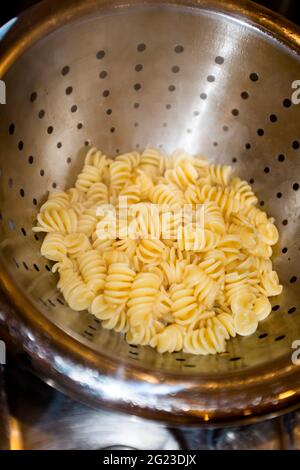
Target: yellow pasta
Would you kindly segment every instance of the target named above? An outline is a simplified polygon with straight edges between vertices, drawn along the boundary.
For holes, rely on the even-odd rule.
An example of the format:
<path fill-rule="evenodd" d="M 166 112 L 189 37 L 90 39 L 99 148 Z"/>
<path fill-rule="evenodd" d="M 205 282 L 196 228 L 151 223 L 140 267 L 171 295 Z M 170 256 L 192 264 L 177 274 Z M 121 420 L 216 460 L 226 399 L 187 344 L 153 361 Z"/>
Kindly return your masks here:
<path fill-rule="evenodd" d="M 111 159 L 94 147 L 87 151 L 82 169 L 75 182 L 75 186 L 64 191 L 51 192 L 41 207 L 33 231 L 46 233 L 40 253 L 55 263 L 52 270 L 59 278 L 57 285 L 71 309 L 79 311 L 86 310 L 99 319 L 104 328 L 122 333 L 130 344 L 154 347 L 160 353 L 171 353 L 177 351 L 198 355 L 218 354 L 225 351 L 227 341 L 236 336 L 248 336 L 255 332 L 259 323 L 269 316 L 272 310 L 269 298 L 282 292 L 277 273 L 272 267 L 271 254 L 279 236 L 274 220 L 257 206 L 258 200 L 249 183 L 235 176 L 231 177 L 231 167 L 219 164 L 211 164 L 202 156 L 193 157 L 180 150 L 168 157 L 156 149 L 148 148 L 141 152 L 128 152 Z"/>

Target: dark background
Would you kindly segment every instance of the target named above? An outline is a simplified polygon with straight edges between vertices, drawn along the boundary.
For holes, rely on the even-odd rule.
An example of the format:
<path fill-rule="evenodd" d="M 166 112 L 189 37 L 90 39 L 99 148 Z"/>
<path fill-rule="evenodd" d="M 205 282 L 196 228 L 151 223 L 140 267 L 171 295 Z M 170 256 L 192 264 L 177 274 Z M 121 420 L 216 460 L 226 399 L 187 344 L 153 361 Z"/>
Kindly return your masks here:
<path fill-rule="evenodd" d="M 257 2 L 280 13 L 290 19 L 294 22 L 300 25 L 300 0 L 257 0 Z M 38 2 L 40 0 L 1 0 L 0 13 L 0 24 L 4 23 L 8 20 L 15 16 L 23 10 L 33 4 Z"/>

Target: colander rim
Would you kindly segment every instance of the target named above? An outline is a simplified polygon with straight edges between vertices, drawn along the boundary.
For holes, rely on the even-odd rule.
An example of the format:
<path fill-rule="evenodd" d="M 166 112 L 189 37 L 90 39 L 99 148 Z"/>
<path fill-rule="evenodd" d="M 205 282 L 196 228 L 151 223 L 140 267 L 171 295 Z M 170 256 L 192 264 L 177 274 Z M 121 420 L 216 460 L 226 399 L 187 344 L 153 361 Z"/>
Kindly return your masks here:
<path fill-rule="evenodd" d="M 35 371 L 64 391 L 92 405 L 108 405 L 113 408 L 133 413 L 138 415 L 170 422 L 174 424 L 223 425 L 243 419 L 248 422 L 263 418 L 267 415 L 277 415 L 297 405 L 300 397 L 300 385 L 298 369 L 286 357 L 272 363 L 267 368 L 263 367 L 240 372 L 236 381 L 231 374 L 218 377 L 219 382 L 204 377 L 184 376 L 170 372 L 150 371 L 139 365 L 122 365 L 122 378 L 118 380 L 116 373 L 121 361 L 106 357 L 84 343 L 80 343 L 45 317 L 18 288 L 0 259 L 0 283 L 10 300 L 3 298 L 0 303 L 0 323 L 6 322 L 12 339 L 20 344 L 32 360 Z M 95 12 L 125 8 L 161 6 L 170 7 L 189 7 L 200 10 L 214 11 L 244 22 L 266 34 L 299 55 L 300 49 L 300 29 L 287 20 L 265 8 L 248 1 L 202 0 L 115 0 L 111 2 L 107 0 L 67 0 L 63 2 L 46 0 L 22 14 L 0 45 L 0 77 L 4 77 L 18 57 L 37 41 L 56 29 L 78 18 Z M 109 396 L 109 387 L 120 390 L 118 396 Z M 143 382 L 143 391 L 137 390 Z M 222 409 L 218 408 L 221 399 Z"/>

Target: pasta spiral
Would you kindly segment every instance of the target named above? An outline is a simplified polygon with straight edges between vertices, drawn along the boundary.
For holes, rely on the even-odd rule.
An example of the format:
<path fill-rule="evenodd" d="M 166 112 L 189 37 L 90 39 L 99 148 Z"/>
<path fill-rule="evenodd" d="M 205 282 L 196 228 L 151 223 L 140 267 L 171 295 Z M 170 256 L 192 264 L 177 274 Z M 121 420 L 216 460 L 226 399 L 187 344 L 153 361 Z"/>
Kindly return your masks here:
<path fill-rule="evenodd" d="M 51 232 L 52 233 L 47 233 L 46 237 L 45 237 L 41 247 L 41 254 L 50 260 L 55 261 L 60 261 L 66 256 L 67 252 L 67 248 L 65 240 L 65 236 L 61 233 Z"/>
<path fill-rule="evenodd" d="M 77 232 L 78 217 L 73 209 L 50 209 L 52 210 L 47 210 L 38 214 L 37 219 L 38 225 L 32 229 L 37 232 L 56 232 L 65 234 L 68 233 Z"/>
<path fill-rule="evenodd" d="M 210 354 L 220 353 L 225 351 L 226 340 L 228 340 L 231 336 L 235 337 L 235 332 L 232 317 L 226 313 L 218 315 L 218 316 L 208 320 L 206 326 L 193 331 L 187 332 L 184 338 L 184 351 L 188 353 L 205 355 Z"/>

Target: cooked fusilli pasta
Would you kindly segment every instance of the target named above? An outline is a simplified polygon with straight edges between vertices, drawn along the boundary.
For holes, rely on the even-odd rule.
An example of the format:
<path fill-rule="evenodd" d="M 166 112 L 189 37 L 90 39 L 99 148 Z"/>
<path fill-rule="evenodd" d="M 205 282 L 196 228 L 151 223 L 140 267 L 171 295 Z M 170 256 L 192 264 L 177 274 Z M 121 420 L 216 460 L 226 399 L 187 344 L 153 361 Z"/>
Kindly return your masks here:
<path fill-rule="evenodd" d="M 47 233 L 41 247 L 41 254 L 55 263 L 52 270 L 59 275 L 58 287 L 71 308 L 78 311 L 87 310 L 101 321 L 103 327 L 125 334 L 128 342 L 135 345 L 149 345 L 161 353 L 182 352 L 205 355 L 225 352 L 227 340 L 237 335 L 246 336 L 255 332 L 259 323 L 269 316 L 272 310 L 269 297 L 280 295 L 282 288 L 271 261 L 272 247 L 277 243 L 279 236 L 273 219 L 257 206 L 258 199 L 247 182 L 231 175 L 231 167 L 218 164 L 210 164 L 203 156 L 193 157 L 179 150 L 169 158 L 156 149 L 148 148 L 141 153 L 131 152 L 119 155 L 113 161 L 94 147 L 87 151 L 82 170 L 78 176 L 74 187 L 63 191 L 51 192 L 46 202 L 41 206 L 34 231 Z"/>

